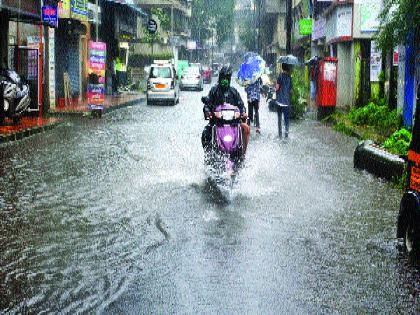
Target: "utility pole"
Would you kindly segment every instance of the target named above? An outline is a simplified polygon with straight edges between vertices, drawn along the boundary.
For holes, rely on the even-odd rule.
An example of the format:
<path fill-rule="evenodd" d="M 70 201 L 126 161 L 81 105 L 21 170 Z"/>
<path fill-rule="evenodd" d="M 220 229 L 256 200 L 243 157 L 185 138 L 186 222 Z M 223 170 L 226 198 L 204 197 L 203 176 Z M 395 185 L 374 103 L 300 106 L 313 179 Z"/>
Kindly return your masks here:
<path fill-rule="evenodd" d="M 291 42 L 292 22 L 292 0 L 286 0 L 287 2 L 287 6 L 286 25 L 286 48 L 287 54 L 291 54 Z"/>
<path fill-rule="evenodd" d="M 254 17 L 254 22 L 256 31 L 255 34 L 255 50 L 257 54 L 259 49 L 258 44 L 259 31 L 258 26 L 257 9 L 257 1 L 259 0 L 255 0 L 253 1 Z"/>

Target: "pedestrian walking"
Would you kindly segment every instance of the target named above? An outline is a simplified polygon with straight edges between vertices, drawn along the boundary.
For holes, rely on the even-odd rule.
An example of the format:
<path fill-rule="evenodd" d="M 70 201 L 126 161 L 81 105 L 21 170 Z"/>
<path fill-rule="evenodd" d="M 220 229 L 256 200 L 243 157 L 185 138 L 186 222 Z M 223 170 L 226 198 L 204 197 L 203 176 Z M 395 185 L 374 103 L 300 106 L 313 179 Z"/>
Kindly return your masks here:
<path fill-rule="evenodd" d="M 288 138 L 289 130 L 289 117 L 291 101 L 291 97 L 292 83 L 290 72 L 291 72 L 291 65 L 283 63 L 282 66 L 282 72 L 279 76 L 277 80 L 276 87 L 276 100 L 277 104 L 278 124 L 278 129 L 279 137 L 282 138 L 282 116 L 284 117 L 285 133 L 285 138 Z"/>
<path fill-rule="evenodd" d="M 262 81 L 260 77 L 256 82 L 253 83 L 246 86 L 245 90 L 247 94 L 248 109 L 249 121 L 249 125 L 254 122 L 254 118 L 255 120 L 256 132 L 259 133 L 261 132 L 260 126 L 259 113 L 259 109 Z"/>

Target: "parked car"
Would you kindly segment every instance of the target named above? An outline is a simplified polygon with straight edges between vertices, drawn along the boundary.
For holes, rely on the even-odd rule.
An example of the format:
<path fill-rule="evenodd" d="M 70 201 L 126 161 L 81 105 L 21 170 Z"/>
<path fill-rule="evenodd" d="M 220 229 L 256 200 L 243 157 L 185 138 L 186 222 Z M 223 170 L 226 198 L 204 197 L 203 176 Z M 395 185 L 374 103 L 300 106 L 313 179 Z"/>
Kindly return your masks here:
<path fill-rule="evenodd" d="M 209 67 L 205 66 L 203 66 L 203 71 L 202 76 L 203 74 L 203 79 L 204 83 L 209 84 L 211 84 L 212 80 L 212 71 Z"/>
<path fill-rule="evenodd" d="M 158 103 L 168 103 L 172 105 L 179 103 L 179 81 L 173 64 L 168 61 L 159 61 L 159 63 L 155 63 L 150 66 L 149 75 L 147 83 L 147 104 Z"/>
<path fill-rule="evenodd" d="M 190 67 L 186 69 L 181 77 L 180 88 L 181 90 L 192 89 L 202 91 L 204 83 L 203 82 L 203 78 L 198 67 Z"/>
<path fill-rule="evenodd" d="M 194 68 L 198 68 L 201 76 L 203 73 L 203 65 L 202 67 L 201 63 L 190 63 L 189 67 Z"/>
<path fill-rule="evenodd" d="M 397 238 L 404 239 L 404 246 L 408 254 L 412 255 L 416 258 L 420 258 L 420 103 L 419 99 L 420 95 L 420 91 L 419 89 L 418 94 L 416 110 L 412 135 L 412 140 L 409 147 L 408 155 L 407 174 L 406 189 L 401 201 L 399 215 L 398 215 Z"/>

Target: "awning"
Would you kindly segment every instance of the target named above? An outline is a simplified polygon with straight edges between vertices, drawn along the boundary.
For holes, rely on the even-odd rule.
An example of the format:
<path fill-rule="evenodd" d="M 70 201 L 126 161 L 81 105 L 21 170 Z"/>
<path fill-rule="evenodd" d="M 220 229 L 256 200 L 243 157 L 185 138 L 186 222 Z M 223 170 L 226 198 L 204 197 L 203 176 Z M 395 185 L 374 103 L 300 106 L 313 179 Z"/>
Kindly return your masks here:
<path fill-rule="evenodd" d="M 134 10 L 134 11 L 140 15 L 144 16 L 148 16 L 148 14 L 144 12 L 141 8 L 136 5 L 133 0 L 104 0 L 107 2 L 124 5 L 129 7 Z"/>

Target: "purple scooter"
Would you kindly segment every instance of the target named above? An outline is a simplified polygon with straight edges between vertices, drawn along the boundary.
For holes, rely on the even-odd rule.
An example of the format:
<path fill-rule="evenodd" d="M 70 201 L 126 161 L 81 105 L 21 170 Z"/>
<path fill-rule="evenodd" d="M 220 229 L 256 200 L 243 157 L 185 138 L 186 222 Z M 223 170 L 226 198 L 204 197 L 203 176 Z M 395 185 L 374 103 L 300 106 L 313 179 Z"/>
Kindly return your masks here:
<path fill-rule="evenodd" d="M 212 121 L 212 136 L 211 149 L 206 159 L 218 177 L 234 179 L 235 175 L 243 160 L 243 139 L 242 135 L 240 111 L 238 107 L 225 103 L 225 104 L 217 106 L 214 111 Z"/>

